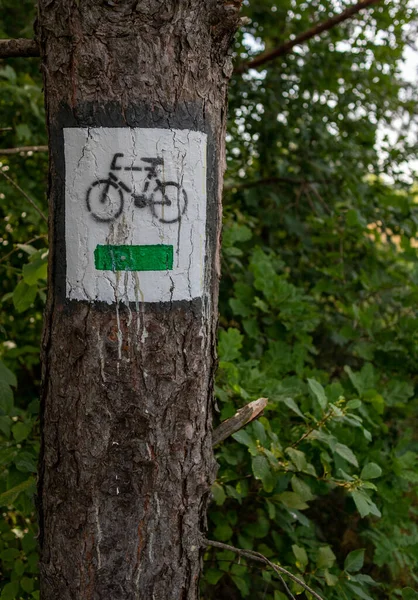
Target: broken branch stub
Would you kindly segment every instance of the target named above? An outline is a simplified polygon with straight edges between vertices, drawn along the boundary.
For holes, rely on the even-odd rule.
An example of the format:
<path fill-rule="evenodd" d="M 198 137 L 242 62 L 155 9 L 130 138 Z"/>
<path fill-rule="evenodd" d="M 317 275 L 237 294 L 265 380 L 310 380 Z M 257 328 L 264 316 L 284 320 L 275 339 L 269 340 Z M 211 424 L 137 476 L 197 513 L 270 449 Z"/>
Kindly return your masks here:
<path fill-rule="evenodd" d="M 260 398 L 239 409 L 234 416 L 224 421 L 213 431 L 212 438 L 212 445 L 214 447 L 222 442 L 231 435 L 244 427 L 253 420 L 261 416 L 263 411 L 268 403 L 268 398 Z"/>

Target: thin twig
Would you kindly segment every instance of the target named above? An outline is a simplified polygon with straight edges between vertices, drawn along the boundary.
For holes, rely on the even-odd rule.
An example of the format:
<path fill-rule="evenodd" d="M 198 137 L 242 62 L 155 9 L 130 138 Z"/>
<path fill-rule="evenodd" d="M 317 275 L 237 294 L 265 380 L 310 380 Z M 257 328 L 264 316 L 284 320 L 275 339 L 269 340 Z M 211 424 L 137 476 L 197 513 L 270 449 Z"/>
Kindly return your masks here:
<path fill-rule="evenodd" d="M 234 416 L 222 422 L 212 433 L 212 443 L 213 447 L 217 445 L 255 419 L 261 416 L 262 412 L 267 405 L 268 399 L 264 398 L 260 398 L 252 402 L 251 402 L 242 408 L 238 410 Z"/>
<path fill-rule="evenodd" d="M 38 213 L 45 222 L 48 223 L 48 219 L 37 205 L 20 186 L 11 178 L 3 172 L 3 171 L 0 167 L 0 174 L 4 176 L 8 182 L 12 184 L 25 198 L 32 206 Z"/>
<path fill-rule="evenodd" d="M 12 255 L 16 252 L 20 250 L 23 250 L 17 246 L 7 254 L 0 259 L 0 264 L 4 262 Z M 43 238 L 47 238 L 46 234 L 42 234 L 33 238 L 32 238 L 26 242 L 25 241 L 25 245 L 31 244 L 33 242 Z"/>
<path fill-rule="evenodd" d="M 296 600 L 295 596 L 292 593 L 281 574 L 277 572 L 277 575 L 279 578 L 285 591 L 291 600 Z"/>
<path fill-rule="evenodd" d="M 291 52 L 294 47 L 322 33 L 347 20 L 360 11 L 364 9 L 379 3 L 382 0 L 361 0 L 361 1 L 345 10 L 341 13 L 332 17 L 325 21 L 312 27 L 298 35 L 293 39 L 285 42 L 273 50 L 262 53 L 254 59 L 246 63 L 236 66 L 235 73 L 243 73 L 252 68 L 257 68 L 272 60 Z"/>
<path fill-rule="evenodd" d="M 274 570 L 278 574 L 286 576 L 302 587 L 314 597 L 318 600 L 325 600 L 311 588 L 302 580 L 286 569 L 272 562 L 260 553 L 253 551 L 240 549 L 230 545 L 215 541 L 202 538 L 202 544 L 208 547 L 212 546 L 213 547 L 231 551 L 239 555 L 255 561 L 264 563 Z"/>
<path fill-rule="evenodd" d="M 315 195 L 319 201 L 328 213 L 331 214 L 332 212 L 328 205 L 327 204 L 321 196 L 317 190 L 313 185 L 310 185 L 309 188 Z"/>
<path fill-rule="evenodd" d="M 332 409 L 330 409 L 323 417 L 321 420 L 314 425 L 309 428 L 296 442 L 292 443 L 290 447 L 293 448 L 297 447 L 300 443 L 308 437 L 313 431 L 321 429 L 323 426 L 328 420 L 334 414 Z"/>
<path fill-rule="evenodd" d="M 40 53 L 38 45 L 36 41 L 32 39 L 19 39 L 0 39 L 0 58 L 23 57 L 36 57 L 40 56 Z"/>
<path fill-rule="evenodd" d="M 9 148 L 4 149 L 0 149 L 0 155 L 11 155 L 18 154 L 22 152 L 48 152 L 48 146 L 46 145 L 40 145 L 36 146 L 29 146 Z"/>

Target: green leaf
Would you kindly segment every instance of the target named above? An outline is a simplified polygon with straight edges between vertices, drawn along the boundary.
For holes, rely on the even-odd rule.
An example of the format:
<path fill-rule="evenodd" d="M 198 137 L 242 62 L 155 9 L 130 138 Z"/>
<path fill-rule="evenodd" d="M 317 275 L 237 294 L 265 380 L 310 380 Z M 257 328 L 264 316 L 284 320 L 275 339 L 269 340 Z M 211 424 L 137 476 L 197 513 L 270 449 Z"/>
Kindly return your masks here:
<path fill-rule="evenodd" d="M 347 211 L 346 216 L 346 222 L 349 227 L 356 227 L 363 228 L 367 226 L 367 222 L 361 214 L 357 209 L 351 209 Z"/>
<path fill-rule="evenodd" d="M 214 534 L 216 539 L 221 541 L 225 541 L 229 540 L 232 536 L 233 535 L 233 531 L 229 524 L 225 522 L 224 522 L 217 525 L 214 531 Z"/>
<path fill-rule="evenodd" d="M 0 414 L 7 415 L 10 413 L 13 406 L 13 392 L 10 386 L 4 381 L 0 380 Z"/>
<path fill-rule="evenodd" d="M 30 286 L 36 285 L 39 280 L 46 280 L 47 276 L 47 260 L 40 258 L 34 260 L 23 266 L 22 272 L 23 276 L 23 280 Z"/>
<path fill-rule="evenodd" d="M 229 227 L 224 229 L 223 236 L 223 246 L 226 248 L 234 245 L 235 243 L 248 241 L 252 238 L 252 234 L 251 229 L 244 225 L 240 225 L 239 223 L 233 222 Z"/>
<path fill-rule="evenodd" d="M 19 550 L 15 548 L 8 548 L 0 552 L 0 558 L 2 561 L 6 561 L 10 562 L 15 560 L 20 554 Z"/>
<path fill-rule="evenodd" d="M 371 463 L 366 464 L 363 468 L 361 472 L 360 478 L 365 480 L 374 479 L 380 477 L 382 474 L 382 468 L 378 465 L 375 463 L 371 462 Z"/>
<path fill-rule="evenodd" d="M 280 398 L 281 403 L 282 402 L 291 410 L 303 419 L 305 420 L 306 418 L 300 410 L 296 403 L 292 398 L 288 397 L 284 397 Z"/>
<path fill-rule="evenodd" d="M 249 434 L 244 430 L 240 430 L 234 434 L 233 433 L 232 438 L 241 444 L 245 445 L 246 446 L 253 452 L 257 452 L 257 450 L 255 442 Z"/>
<path fill-rule="evenodd" d="M 25 565 L 23 561 L 19 559 L 14 562 L 14 571 L 18 577 L 20 579 L 25 571 Z"/>
<path fill-rule="evenodd" d="M 27 472 L 36 473 L 36 460 L 33 454 L 23 451 L 19 453 L 14 461 L 17 469 L 22 472 Z"/>
<path fill-rule="evenodd" d="M 32 425 L 20 422 L 17 422 L 14 426 L 13 424 L 12 430 L 13 436 L 17 443 L 19 443 L 26 439 L 29 435 L 32 429 Z"/>
<path fill-rule="evenodd" d="M 381 513 L 377 507 L 368 495 L 364 492 L 360 490 L 361 491 L 353 491 L 351 495 L 362 518 L 366 517 L 370 514 L 380 518 L 381 517 Z"/>
<path fill-rule="evenodd" d="M 208 583 L 212 585 L 216 585 L 222 577 L 225 573 L 214 568 L 210 568 L 205 570 L 204 575 L 205 579 Z"/>
<path fill-rule="evenodd" d="M 402 589 L 402 599 L 405 600 L 418 600 L 418 592 L 409 587 Z"/>
<path fill-rule="evenodd" d="M 346 584 L 346 585 L 351 591 L 355 593 L 357 597 L 361 598 L 363 600 L 374 600 L 370 595 L 365 592 L 363 588 L 357 585 L 355 585 L 350 582 Z"/>
<path fill-rule="evenodd" d="M 18 243 L 17 242 L 16 247 L 23 251 L 30 256 L 36 253 L 37 252 L 36 248 L 28 244 L 24 244 Z"/>
<path fill-rule="evenodd" d="M 6 366 L 0 359 L 0 381 L 2 381 L 13 387 L 17 387 L 17 381 L 16 377 L 12 371 L 6 367 Z"/>
<path fill-rule="evenodd" d="M 337 443 L 334 447 L 334 452 L 336 453 L 343 458 L 348 462 L 356 467 L 359 467 L 358 462 L 356 457 L 352 451 L 349 447 L 343 444 L 339 443 Z"/>
<path fill-rule="evenodd" d="M 216 503 L 220 507 L 224 502 L 226 498 L 225 492 L 223 487 L 219 483 L 215 482 L 212 486 L 211 490 Z"/>
<path fill-rule="evenodd" d="M 15 84 L 17 80 L 17 77 L 16 72 L 10 65 L 6 65 L 1 68 L 0 69 L 0 77 L 6 79 L 12 83 Z"/>
<path fill-rule="evenodd" d="M 19 582 L 15 581 L 14 582 L 10 582 L 5 585 L 2 591 L 0 598 L 2 600 L 14 600 L 17 598 L 19 591 Z"/>
<path fill-rule="evenodd" d="M 35 481 L 33 477 L 30 477 L 29 479 L 0 494 L 0 506 L 6 506 L 11 505 L 22 492 L 24 492 L 34 485 Z"/>
<path fill-rule="evenodd" d="M 270 474 L 270 467 L 268 461 L 264 455 L 258 455 L 252 459 L 252 470 L 254 475 L 256 479 L 260 479 L 261 480 Z"/>
<path fill-rule="evenodd" d="M 30 593 L 33 591 L 34 585 L 34 581 L 32 578 L 24 577 L 20 580 L 20 584 L 22 588 L 25 592 Z"/>
<path fill-rule="evenodd" d="M 362 404 L 361 400 L 357 399 L 354 399 L 347 402 L 346 407 L 347 409 L 352 410 L 359 408 Z"/>
<path fill-rule="evenodd" d="M 252 458 L 252 470 L 255 478 L 261 480 L 263 484 L 263 487 L 266 492 L 272 492 L 275 482 L 272 476 L 269 463 L 266 457 L 262 455 L 258 455 Z"/>
<path fill-rule="evenodd" d="M 353 551 L 348 554 L 345 560 L 344 565 L 344 570 L 348 572 L 356 572 L 362 569 L 364 563 L 364 559 L 365 549 L 359 549 Z"/>
<path fill-rule="evenodd" d="M 294 464 L 298 471 L 305 471 L 307 468 L 307 461 L 305 453 L 294 448 L 288 447 L 285 451 L 289 456 L 293 464 Z"/>
<path fill-rule="evenodd" d="M 319 569 L 324 568 L 330 568 L 335 564 L 336 557 L 332 550 L 329 546 L 323 546 L 319 548 L 316 559 L 316 564 Z"/>
<path fill-rule="evenodd" d="M 22 540 L 22 547 L 25 553 L 28 554 L 33 550 L 37 549 L 37 541 L 33 533 L 32 532 L 28 532 L 24 537 Z"/>
<path fill-rule="evenodd" d="M 325 580 L 328 586 L 332 587 L 337 585 L 339 581 L 339 579 L 336 575 L 329 573 L 330 572 L 326 569 L 324 573 Z"/>
<path fill-rule="evenodd" d="M 219 357 L 220 361 L 226 362 L 230 362 L 237 359 L 240 355 L 240 351 L 242 347 L 243 340 L 243 336 L 237 329 L 233 328 L 229 328 L 227 331 L 223 330 L 220 331 L 218 349 Z"/>
<path fill-rule="evenodd" d="M 313 379 L 308 379 L 308 385 L 313 397 L 317 400 L 320 406 L 324 411 L 326 407 L 328 402 L 323 386 L 320 383 Z"/>
<path fill-rule="evenodd" d="M 373 367 L 370 363 L 366 363 L 363 367 L 360 372 L 354 373 L 350 367 L 346 366 L 343 368 L 349 377 L 351 382 L 361 397 L 366 391 L 371 389 L 375 387 L 376 381 L 376 376 Z"/>
<path fill-rule="evenodd" d="M 37 285 L 30 286 L 23 280 L 21 280 L 16 287 L 13 293 L 13 302 L 16 309 L 18 313 L 21 313 L 28 309 L 33 303 L 36 297 L 37 291 Z"/>
<path fill-rule="evenodd" d="M 289 509 L 305 510 L 305 509 L 309 508 L 308 504 L 295 492 L 290 492 L 286 491 L 278 495 L 277 498 L 280 501 Z"/>
<path fill-rule="evenodd" d="M 297 545 L 292 545 L 292 549 L 294 556 L 295 554 L 297 568 L 302 572 L 304 572 L 305 568 L 308 564 L 309 560 L 306 552 L 305 549 Z"/>
<path fill-rule="evenodd" d="M 299 495 L 305 502 L 308 502 L 315 499 L 315 497 L 310 486 L 306 482 L 294 475 L 291 480 L 291 484 L 293 491 Z"/>
<path fill-rule="evenodd" d="M 231 575 L 231 578 L 236 586 L 239 590 L 242 597 L 246 597 L 250 594 L 250 589 L 248 584 L 244 578 L 238 577 L 234 575 Z"/>
<path fill-rule="evenodd" d="M 389 382 L 387 389 L 384 394 L 385 400 L 389 406 L 404 406 L 408 401 L 414 394 L 414 386 L 408 381 L 393 380 Z"/>
<path fill-rule="evenodd" d="M 26 143 L 30 141 L 31 137 L 31 131 L 27 124 L 26 123 L 22 123 L 17 125 L 15 129 L 19 143 Z"/>
<path fill-rule="evenodd" d="M 10 438 L 11 432 L 11 426 L 13 422 L 9 416 L 5 415 L 4 416 L 0 416 L 0 431 L 4 434 L 6 438 Z"/>

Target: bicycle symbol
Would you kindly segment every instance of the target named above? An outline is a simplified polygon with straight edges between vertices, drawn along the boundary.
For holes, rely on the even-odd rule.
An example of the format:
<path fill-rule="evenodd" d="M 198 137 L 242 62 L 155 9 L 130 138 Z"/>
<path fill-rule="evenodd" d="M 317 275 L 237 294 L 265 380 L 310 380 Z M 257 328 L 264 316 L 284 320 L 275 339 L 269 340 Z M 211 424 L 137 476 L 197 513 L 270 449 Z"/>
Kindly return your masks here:
<path fill-rule="evenodd" d="M 139 159 L 150 166 L 138 167 L 123 167 L 117 164 L 118 159 L 123 157 L 124 153 L 115 153 L 111 162 L 109 173 L 107 179 L 100 179 L 92 183 L 87 191 L 86 198 L 87 209 L 95 220 L 101 222 L 110 222 L 116 220 L 122 213 L 124 206 L 124 193 L 130 194 L 136 208 L 150 208 L 152 215 L 162 223 L 168 224 L 180 221 L 187 208 L 188 199 L 186 192 L 180 184 L 172 181 L 163 182 L 158 178 L 157 167 L 164 167 L 164 159 L 160 157 L 144 157 Z M 148 171 L 141 194 L 137 194 L 113 172 L 123 170 L 128 171 Z"/>

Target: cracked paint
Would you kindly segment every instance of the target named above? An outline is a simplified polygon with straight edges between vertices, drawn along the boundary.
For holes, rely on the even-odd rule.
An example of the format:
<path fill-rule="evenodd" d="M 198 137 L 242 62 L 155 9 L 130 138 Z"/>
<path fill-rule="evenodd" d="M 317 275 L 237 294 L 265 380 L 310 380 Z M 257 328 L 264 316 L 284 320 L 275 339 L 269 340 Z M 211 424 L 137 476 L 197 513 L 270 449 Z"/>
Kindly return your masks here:
<path fill-rule="evenodd" d="M 138 304 L 150 302 L 170 302 L 204 297 L 206 238 L 206 171 L 207 135 L 201 132 L 189 130 L 141 128 L 68 128 L 64 129 L 66 175 L 65 182 L 66 297 L 72 300 L 101 301 L 108 303 Z M 120 260 L 113 270 L 96 269 L 95 250 L 104 245 L 119 247 L 172 246 L 175 259 L 170 269 L 152 270 L 125 270 Z"/>

